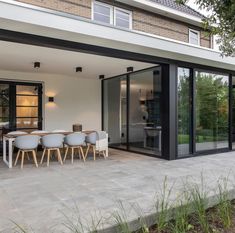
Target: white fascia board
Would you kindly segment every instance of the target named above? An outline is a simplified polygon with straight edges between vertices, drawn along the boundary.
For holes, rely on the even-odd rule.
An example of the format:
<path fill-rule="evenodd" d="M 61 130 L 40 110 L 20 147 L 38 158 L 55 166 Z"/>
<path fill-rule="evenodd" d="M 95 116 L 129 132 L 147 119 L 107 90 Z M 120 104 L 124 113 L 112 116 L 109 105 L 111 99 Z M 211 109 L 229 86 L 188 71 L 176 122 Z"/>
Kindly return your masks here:
<path fill-rule="evenodd" d="M 145 10 L 155 13 L 171 18 L 191 24 L 197 26 L 202 27 L 202 18 L 192 15 L 179 11 L 151 1 L 145 0 L 117 0 L 117 1 L 136 7 Z"/>
<path fill-rule="evenodd" d="M 0 1 L 0 28 L 10 30 L 61 39 L 111 48 L 150 55 L 165 58 L 205 65 L 231 70 L 235 70 L 235 58 L 229 57 L 222 58 L 219 52 L 213 50 L 192 45 L 156 36 L 151 35 L 129 30 L 124 30 L 109 26 L 99 24 L 86 20 L 80 20 L 33 9 L 28 8 Z"/>

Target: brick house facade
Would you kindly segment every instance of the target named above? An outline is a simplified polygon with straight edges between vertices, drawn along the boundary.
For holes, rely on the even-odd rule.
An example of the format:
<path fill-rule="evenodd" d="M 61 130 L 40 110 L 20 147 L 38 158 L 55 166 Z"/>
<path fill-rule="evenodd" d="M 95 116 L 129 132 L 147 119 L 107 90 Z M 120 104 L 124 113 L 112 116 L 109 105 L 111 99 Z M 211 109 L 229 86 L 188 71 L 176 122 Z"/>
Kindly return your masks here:
<path fill-rule="evenodd" d="M 168 38 L 184 42 L 189 42 L 189 29 L 200 31 L 200 45 L 203 47 L 212 48 L 213 46 L 211 38 L 203 30 L 203 29 L 183 22 L 154 13 L 134 7 L 124 4 L 119 3 L 111 0 L 103 0 L 103 2 L 116 6 L 121 7 L 132 12 L 132 29 L 138 31 Z M 91 19 L 92 9 L 92 0 L 18 0 L 16 1 L 34 5 L 50 9 L 67 13 L 86 18 L 87 19 Z"/>

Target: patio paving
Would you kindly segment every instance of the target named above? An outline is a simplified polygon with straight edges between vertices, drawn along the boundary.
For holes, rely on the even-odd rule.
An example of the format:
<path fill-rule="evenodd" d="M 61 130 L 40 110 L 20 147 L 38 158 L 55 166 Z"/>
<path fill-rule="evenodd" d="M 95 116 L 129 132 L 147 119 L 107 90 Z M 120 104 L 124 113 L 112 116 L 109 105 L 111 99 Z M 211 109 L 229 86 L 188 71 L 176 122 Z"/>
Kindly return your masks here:
<path fill-rule="evenodd" d="M 65 215 L 71 218 L 78 212 L 85 223 L 91 221 L 91 216 L 103 216 L 108 217 L 114 211 L 118 209 L 120 201 L 123 203 L 124 208 L 128 209 L 134 204 L 138 203 L 145 214 L 153 212 L 154 200 L 156 193 L 160 192 L 161 188 L 166 176 L 169 185 L 174 184 L 173 189 L 173 195 L 177 196 L 178 191 L 182 188 L 184 181 L 189 178 L 199 183 L 201 178 L 202 172 L 206 184 L 208 188 L 213 188 L 217 180 L 220 176 L 227 176 L 230 172 L 229 179 L 234 180 L 235 162 L 235 152 L 204 156 L 173 161 L 168 161 L 131 153 L 115 150 L 110 150 L 110 157 L 106 160 L 101 158 L 94 162 L 90 160 L 84 163 L 76 159 L 73 165 L 69 160 L 62 167 L 56 162 L 52 162 L 49 167 L 44 166 L 37 168 L 30 164 L 25 165 L 24 169 L 20 170 L 19 166 L 9 169 L 1 162 L 0 165 L 0 231 L 5 233 L 14 232 L 12 221 L 25 226 L 31 227 L 34 233 L 69 232 L 63 224 L 66 220 Z M 130 211 L 127 216 L 130 220 L 134 218 L 135 214 Z"/>

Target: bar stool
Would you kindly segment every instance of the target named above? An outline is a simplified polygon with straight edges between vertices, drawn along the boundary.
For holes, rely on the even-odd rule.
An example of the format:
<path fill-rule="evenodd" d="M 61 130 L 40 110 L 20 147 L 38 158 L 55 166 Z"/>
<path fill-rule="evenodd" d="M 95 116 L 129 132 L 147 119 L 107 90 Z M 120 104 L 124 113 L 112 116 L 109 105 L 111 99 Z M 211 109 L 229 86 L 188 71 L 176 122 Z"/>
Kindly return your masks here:
<path fill-rule="evenodd" d="M 17 155 L 14 165 L 16 166 L 18 159 L 20 155 L 21 154 L 22 154 L 21 163 L 21 169 L 23 168 L 24 162 L 24 157 L 25 153 L 29 154 L 29 152 L 32 152 L 32 154 L 36 167 L 38 167 L 38 165 L 36 155 L 36 149 L 39 143 L 40 137 L 35 135 L 23 135 L 25 136 L 20 136 L 16 137 L 15 142 L 15 147 L 19 149 Z"/>
<path fill-rule="evenodd" d="M 57 153 L 57 158 L 61 165 L 63 165 L 62 159 L 61 157 L 60 148 L 63 148 L 63 145 L 64 135 L 60 134 L 50 134 L 52 135 L 47 135 L 42 137 L 42 147 L 44 148 L 40 163 L 41 165 L 43 162 L 43 160 L 46 152 L 47 150 L 47 166 L 49 166 L 49 162 L 51 155 L 50 151 L 56 151 Z"/>
<path fill-rule="evenodd" d="M 71 161 L 73 164 L 74 154 L 75 149 L 78 149 L 79 153 L 80 160 L 81 158 L 81 154 L 84 162 L 85 162 L 85 158 L 82 146 L 84 145 L 85 141 L 85 134 L 81 133 L 73 133 L 66 136 L 64 142 L 67 147 L 66 148 L 65 156 L 63 161 L 65 162 L 69 149 L 71 149 Z"/>

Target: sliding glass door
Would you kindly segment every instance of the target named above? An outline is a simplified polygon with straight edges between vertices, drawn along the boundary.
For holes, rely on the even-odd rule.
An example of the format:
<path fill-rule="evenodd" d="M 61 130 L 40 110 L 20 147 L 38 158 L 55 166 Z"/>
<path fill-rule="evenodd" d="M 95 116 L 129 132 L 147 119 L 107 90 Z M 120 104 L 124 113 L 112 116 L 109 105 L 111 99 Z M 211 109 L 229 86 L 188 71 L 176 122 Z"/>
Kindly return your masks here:
<path fill-rule="evenodd" d="M 162 136 L 161 117 L 162 95 L 162 69 L 161 65 L 156 67 L 129 73 L 121 76 L 103 80 L 103 128 L 109 133 L 109 144 L 111 147 L 148 154 L 155 156 L 161 156 L 162 152 Z"/>
<path fill-rule="evenodd" d="M 136 151 L 161 156 L 161 141 L 162 137 L 161 118 L 161 100 L 162 96 L 161 75 L 161 67 L 155 67 L 157 68 L 150 69 L 143 71 L 137 72 L 129 75 L 130 83 L 129 106 L 129 149 L 132 151 Z"/>
<path fill-rule="evenodd" d="M 228 135 L 229 131 L 229 76 L 206 71 L 195 71 L 195 86 L 196 90 L 195 101 L 196 114 L 195 118 L 196 122 L 195 136 L 196 144 L 196 152 L 208 150 L 212 150 L 229 147 L 229 139 Z"/>
<path fill-rule="evenodd" d="M 178 68 L 178 78 L 177 82 L 178 96 L 177 94 L 178 100 L 178 157 L 188 156 L 188 155 L 192 153 L 192 95 L 191 86 L 192 82 L 190 69 L 186 68 L 180 68 L 182 67 Z"/>
<path fill-rule="evenodd" d="M 195 154 L 229 148 L 229 75 L 222 74 L 210 71 L 200 70 L 194 70 L 194 75 L 191 69 L 178 67 L 178 72 L 178 157 L 189 156 L 191 154 Z"/>
<path fill-rule="evenodd" d="M 104 98 L 103 107 L 104 107 L 103 116 L 104 128 L 109 134 L 109 143 L 112 147 L 124 149 L 127 149 L 127 118 L 126 120 L 127 114 L 127 78 L 125 74 L 124 76 L 120 76 L 115 78 L 109 79 L 104 82 L 103 94 Z"/>

